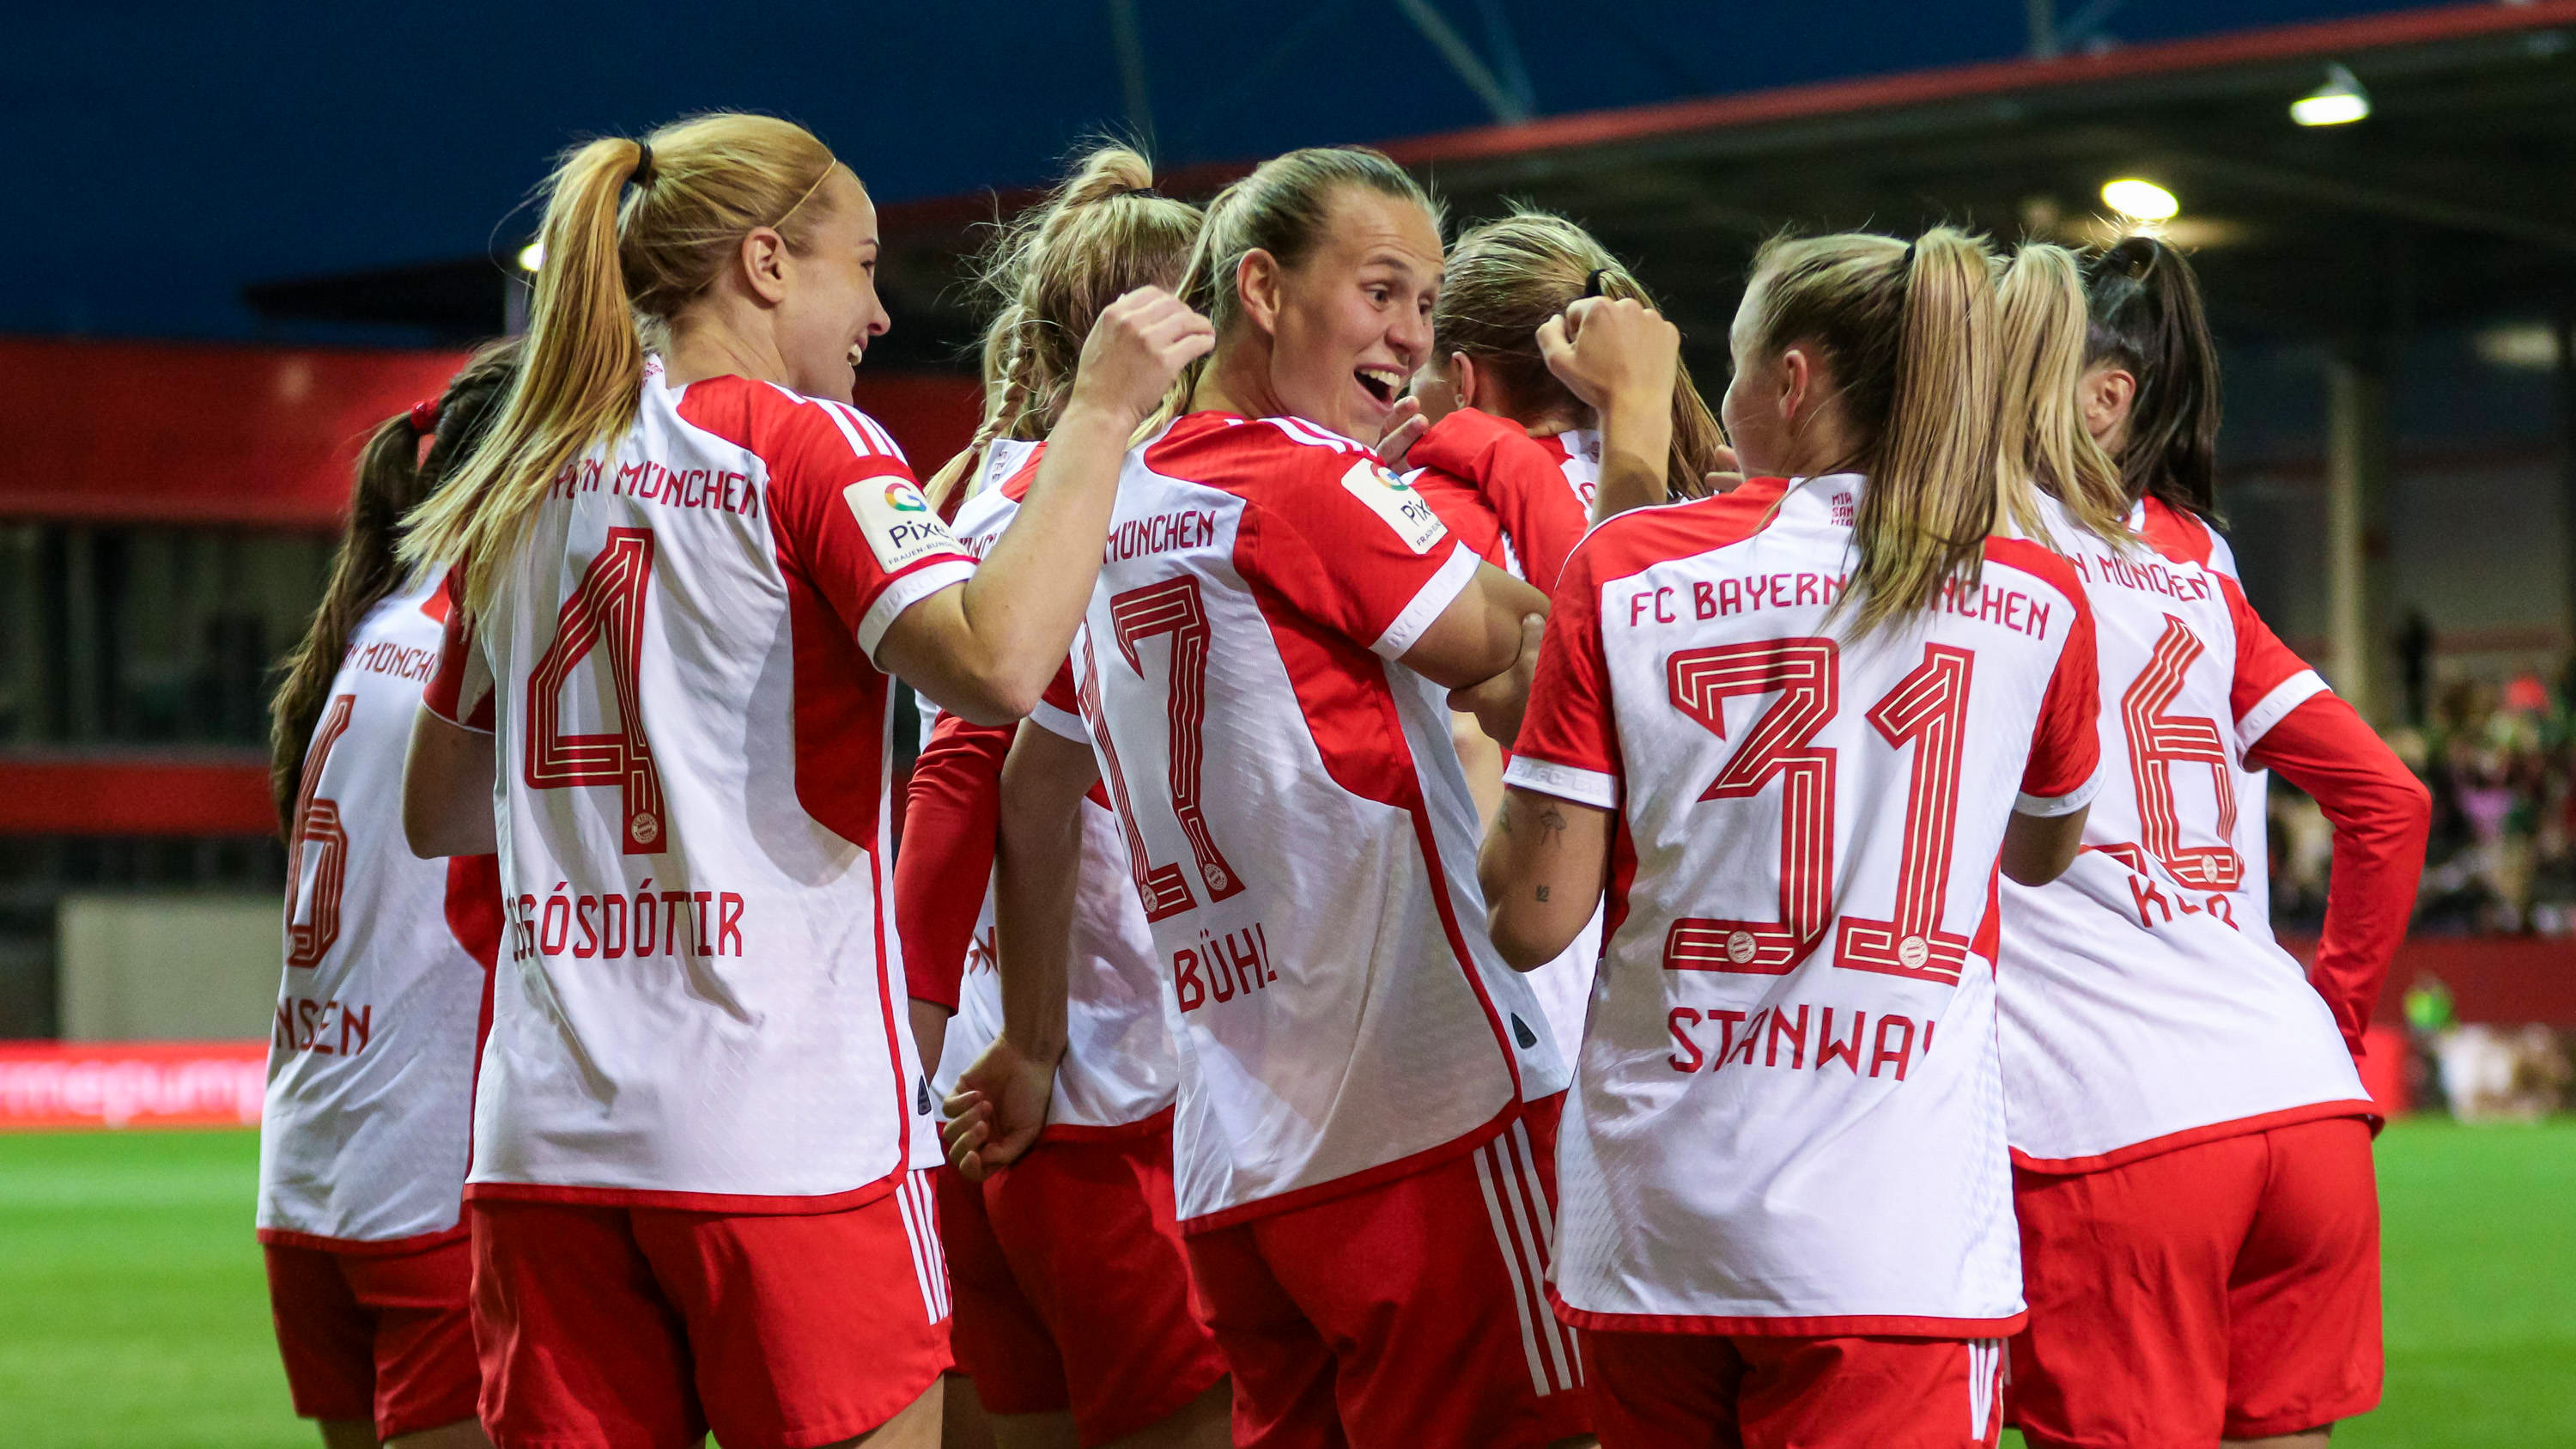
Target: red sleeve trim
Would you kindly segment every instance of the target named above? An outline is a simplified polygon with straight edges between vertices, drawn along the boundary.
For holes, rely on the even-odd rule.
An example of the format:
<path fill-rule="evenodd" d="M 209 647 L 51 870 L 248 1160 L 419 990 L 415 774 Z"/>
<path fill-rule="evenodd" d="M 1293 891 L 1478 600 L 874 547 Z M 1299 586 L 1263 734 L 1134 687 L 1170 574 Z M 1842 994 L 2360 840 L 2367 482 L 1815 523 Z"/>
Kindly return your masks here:
<path fill-rule="evenodd" d="M 1987 543 L 1985 559 L 2028 573 L 2058 591 L 2068 603 L 2070 624 L 2044 696 L 2016 804 L 2019 813 L 2046 816 L 2066 815 L 2090 803 L 2097 789 L 2102 753 L 2097 726 L 2100 707 L 2096 625 L 2087 594 L 2066 559 L 2026 539 L 1996 539 Z"/>

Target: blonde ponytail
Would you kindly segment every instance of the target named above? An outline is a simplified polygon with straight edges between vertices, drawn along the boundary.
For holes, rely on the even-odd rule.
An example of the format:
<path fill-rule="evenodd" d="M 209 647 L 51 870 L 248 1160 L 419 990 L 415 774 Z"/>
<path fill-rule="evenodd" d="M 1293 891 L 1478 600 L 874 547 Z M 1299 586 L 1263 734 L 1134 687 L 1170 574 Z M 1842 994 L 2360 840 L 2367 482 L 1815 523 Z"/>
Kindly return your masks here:
<path fill-rule="evenodd" d="M 1433 316 L 1435 353 L 1441 359 L 1462 351 L 1496 374 L 1507 396 L 1529 407 L 1582 413 L 1582 406 L 1548 368 L 1535 340 L 1538 330 L 1597 285 L 1600 295 L 1656 305 L 1640 281 L 1580 225 L 1551 213 L 1516 207 L 1509 216 L 1470 227 L 1451 249 Z M 1718 471 L 1724 433 L 1685 365 L 1679 371 L 1672 400 L 1672 439 L 1666 479 L 1667 496 L 1692 499 L 1707 494 L 1706 475 Z"/>
<path fill-rule="evenodd" d="M 1147 158 L 1131 147 L 1112 144 L 1091 149 L 1056 190 L 1006 225 L 979 261 L 979 287 L 998 307 L 984 339 L 986 409 L 969 447 L 942 467 L 925 490 L 935 509 L 944 507 L 997 438 L 1040 439 L 1052 428 L 1069 397 L 1082 347 L 1102 311 L 1120 296 L 1145 285 L 1177 287 L 1203 220 L 1197 207 L 1153 193 L 1154 174 Z"/>
<path fill-rule="evenodd" d="M 589 449 L 624 433 L 636 419 L 644 373 L 643 325 L 662 326 L 710 286 L 752 228 L 775 226 L 792 250 L 802 250 L 823 210 L 809 204 L 837 163 L 828 148 L 801 127 L 772 117 L 719 112 L 666 125 L 641 142 L 623 138 L 594 140 L 566 153 L 548 182 L 540 238 L 545 259 L 537 274 L 521 370 L 486 443 L 414 517 L 401 554 L 407 563 L 462 563 L 470 606 L 483 607 L 499 567 L 515 549 L 550 481 Z"/>
<path fill-rule="evenodd" d="M 2058 501 L 2079 527 L 2113 544 L 2129 542 L 2120 470 L 2091 437 L 2081 415 L 2078 386 L 2084 370 L 2089 320 L 2081 265 L 2072 251 L 2049 244 L 2025 244 L 2016 249 L 1999 288 L 2001 387 L 1997 447 L 2005 512 L 2023 535 L 2066 546 L 2074 540 L 2051 540 L 2035 497 L 2042 492 Z"/>
<path fill-rule="evenodd" d="M 1953 228 L 1935 228 L 1910 245 L 1879 235 L 1847 234 L 1807 239 L 1774 239 L 1757 253 L 1749 292 L 1755 298 L 1758 346 L 1768 354 L 1805 341 L 1828 358 L 1838 409 L 1859 443 L 1848 465 L 1868 476 L 1853 529 L 1859 560 L 1837 609 L 1856 604 L 1856 633 L 1867 634 L 1905 613 L 1934 606 L 1946 585 L 1974 583 L 1999 512 L 1995 441 L 1998 382 L 1996 299 L 1991 255 L 1982 242 Z"/>

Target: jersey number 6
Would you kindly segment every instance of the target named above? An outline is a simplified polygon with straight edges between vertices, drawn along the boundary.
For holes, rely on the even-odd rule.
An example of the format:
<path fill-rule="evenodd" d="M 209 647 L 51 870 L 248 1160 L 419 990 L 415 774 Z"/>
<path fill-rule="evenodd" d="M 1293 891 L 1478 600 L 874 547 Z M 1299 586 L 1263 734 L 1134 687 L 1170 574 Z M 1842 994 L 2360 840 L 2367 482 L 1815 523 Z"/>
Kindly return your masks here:
<path fill-rule="evenodd" d="M 289 854 L 288 968 L 309 969 L 319 964 L 339 936 L 349 842 L 335 801 L 315 793 L 334 746 L 351 725 L 355 695 L 335 695 L 317 725 L 305 759 Z M 303 887 L 306 860 L 312 860 L 311 889 Z"/>
<path fill-rule="evenodd" d="M 656 552 L 650 529 L 610 528 L 605 543 L 559 611 L 557 632 L 530 674 L 525 714 L 524 780 L 529 789 L 540 790 L 613 783 L 621 788 L 622 848 L 625 854 L 653 854 L 668 849 L 663 790 L 642 724 L 638 681 L 645 609 Z M 565 734 L 560 731 L 561 697 L 569 673 L 595 649 L 604 651 L 619 715 L 618 733 Z"/>

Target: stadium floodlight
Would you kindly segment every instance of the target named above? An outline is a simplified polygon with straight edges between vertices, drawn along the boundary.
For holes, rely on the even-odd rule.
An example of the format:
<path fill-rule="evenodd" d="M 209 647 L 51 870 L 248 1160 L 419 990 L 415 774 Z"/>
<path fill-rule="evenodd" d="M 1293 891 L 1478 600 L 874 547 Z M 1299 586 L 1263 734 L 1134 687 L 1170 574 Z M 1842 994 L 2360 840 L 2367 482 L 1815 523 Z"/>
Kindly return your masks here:
<path fill-rule="evenodd" d="M 2173 193 L 2154 182 L 2137 178 L 2121 178 L 2108 181 L 2101 188 L 2101 198 L 2111 209 L 2134 222 L 2156 223 L 2170 220 L 2179 213 L 2179 202 Z"/>
<path fill-rule="evenodd" d="M 545 253 L 543 241 L 532 241 L 520 250 L 517 256 L 517 264 L 522 271 L 532 273 L 538 271 L 543 264 Z"/>
<path fill-rule="evenodd" d="M 2332 126 L 2357 122 L 2369 116 L 2372 108 L 2368 93 L 2349 69 L 2340 63 L 2328 64 L 2325 81 L 2319 88 L 2290 104 L 2290 115 L 2295 123 L 2304 127 Z"/>

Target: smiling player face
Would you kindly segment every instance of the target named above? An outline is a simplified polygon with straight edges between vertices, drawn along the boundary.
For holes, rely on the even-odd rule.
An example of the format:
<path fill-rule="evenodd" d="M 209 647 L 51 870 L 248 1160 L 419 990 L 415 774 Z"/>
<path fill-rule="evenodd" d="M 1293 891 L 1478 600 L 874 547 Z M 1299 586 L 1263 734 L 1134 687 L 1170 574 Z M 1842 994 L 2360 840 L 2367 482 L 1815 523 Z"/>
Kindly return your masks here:
<path fill-rule="evenodd" d="M 1428 359 L 1432 345 L 1431 313 L 1442 275 L 1443 248 L 1435 222 L 1420 204 L 1356 185 L 1338 188 L 1328 204 L 1323 235 L 1299 265 L 1280 274 L 1268 382 L 1284 410 L 1348 437 L 1374 444 L 1413 372 Z"/>
<path fill-rule="evenodd" d="M 876 212 L 862 184 L 844 168 L 836 168 L 807 206 L 822 205 L 824 214 L 808 234 L 806 250 L 790 260 L 796 283 L 780 310 L 779 334 L 792 388 L 807 395 L 846 401 L 852 397 L 856 368 L 869 341 L 887 331 L 891 323 L 875 289 L 879 247 Z"/>

